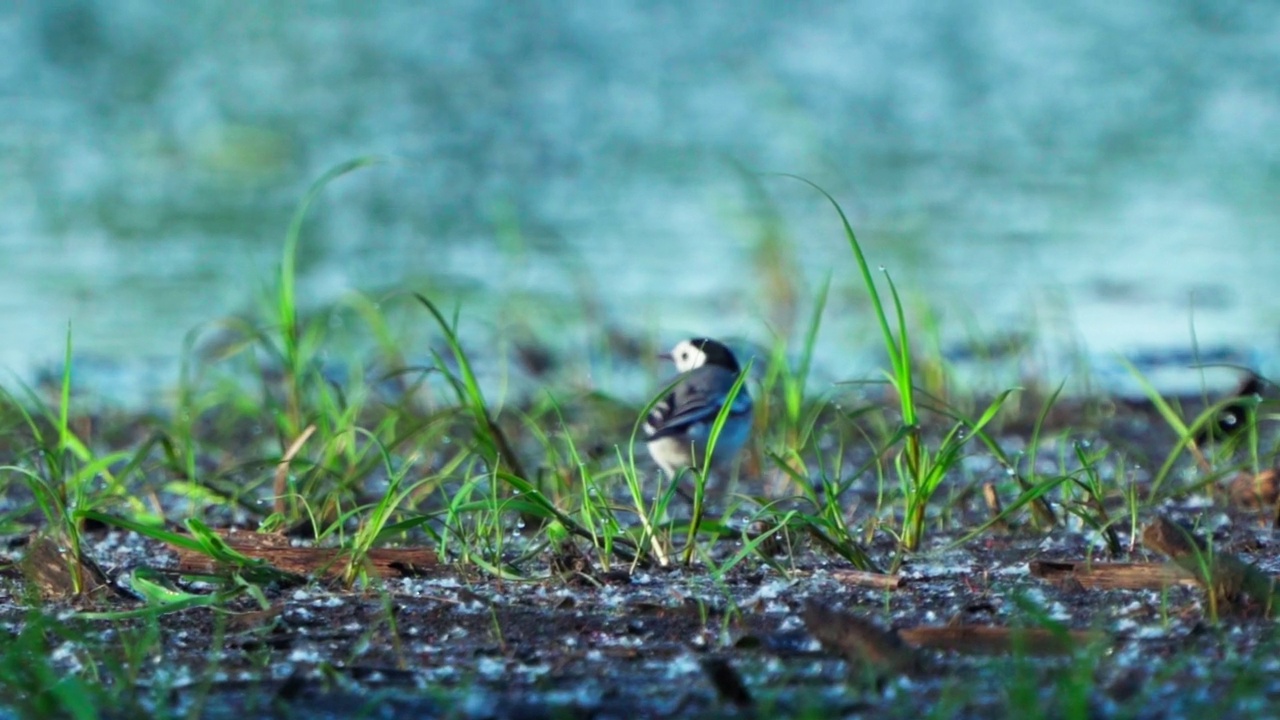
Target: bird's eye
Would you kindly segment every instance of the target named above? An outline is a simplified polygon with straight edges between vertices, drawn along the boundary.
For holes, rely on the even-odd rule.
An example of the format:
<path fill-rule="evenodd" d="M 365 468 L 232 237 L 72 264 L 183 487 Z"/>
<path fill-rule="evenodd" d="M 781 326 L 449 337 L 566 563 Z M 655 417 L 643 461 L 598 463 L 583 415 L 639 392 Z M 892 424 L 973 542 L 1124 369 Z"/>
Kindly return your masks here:
<path fill-rule="evenodd" d="M 680 359 L 683 360 L 687 360 L 689 356 L 688 352 L 686 351 L 685 351 L 680 354 Z"/>

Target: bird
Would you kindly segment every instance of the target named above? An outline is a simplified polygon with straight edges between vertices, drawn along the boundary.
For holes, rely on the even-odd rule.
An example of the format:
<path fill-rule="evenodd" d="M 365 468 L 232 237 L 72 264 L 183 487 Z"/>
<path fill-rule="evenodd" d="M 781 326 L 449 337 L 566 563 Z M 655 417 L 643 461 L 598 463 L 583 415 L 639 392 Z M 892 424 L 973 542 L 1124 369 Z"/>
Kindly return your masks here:
<path fill-rule="evenodd" d="M 703 470 L 707 447 L 714 424 L 742 370 L 735 355 L 724 343 L 708 338 L 691 338 L 678 342 L 671 351 L 660 356 L 673 362 L 680 375 L 652 407 L 642 426 L 649 454 L 673 481 L 683 469 Z M 741 385 L 730 406 L 729 413 L 712 450 L 711 468 L 730 464 L 748 440 L 752 424 L 753 403 L 746 387 Z"/>

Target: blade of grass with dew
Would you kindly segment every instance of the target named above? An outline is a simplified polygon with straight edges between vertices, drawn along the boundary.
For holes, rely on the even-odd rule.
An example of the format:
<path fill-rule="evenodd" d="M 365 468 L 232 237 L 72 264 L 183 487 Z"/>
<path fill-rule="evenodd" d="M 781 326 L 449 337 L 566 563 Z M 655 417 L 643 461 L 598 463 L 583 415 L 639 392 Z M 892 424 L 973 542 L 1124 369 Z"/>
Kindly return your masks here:
<path fill-rule="evenodd" d="M 647 513 L 644 507 L 643 490 L 636 464 L 635 449 L 642 426 L 656 405 L 669 395 L 680 382 L 682 378 L 678 377 L 673 379 L 654 396 L 639 412 L 634 423 L 628 440 L 626 461 L 624 465 L 624 474 L 630 494 L 644 528 L 639 548 L 647 547 L 642 538 L 647 538 L 649 547 L 655 554 L 662 566 L 667 566 L 667 553 L 661 548 L 654 525 L 655 520 L 663 516 L 668 505 L 678 488 L 679 476 L 671 479 L 672 483 L 665 493 L 659 492 L 655 500 L 654 508 Z M 722 410 L 731 406 L 726 402 Z M 665 474 L 659 471 L 660 478 Z"/>
<path fill-rule="evenodd" d="M 558 421 L 565 430 L 564 440 L 569 456 L 581 481 L 579 503 L 583 526 L 592 534 L 592 543 L 603 571 L 608 572 L 612 564 L 613 546 L 615 538 L 622 536 L 622 526 L 607 499 L 608 489 L 599 476 L 581 456 L 576 444 L 568 431 L 559 407 L 556 403 L 554 409 Z M 556 524 L 560 531 L 567 535 L 567 529 L 557 519 Z M 549 444 L 550 440 L 544 437 L 543 441 Z"/>
<path fill-rule="evenodd" d="M 642 531 L 635 541 L 635 546 L 640 549 L 633 561 L 633 567 L 647 553 L 653 557 L 661 567 L 666 567 L 670 564 L 669 540 L 665 547 L 658 535 L 655 519 L 664 516 L 667 506 L 675 494 L 673 485 L 663 492 L 660 482 L 652 508 L 646 508 L 642 483 L 634 463 L 634 443 L 635 439 L 633 434 L 629 450 L 632 454 L 628 460 L 623 458 L 621 447 L 615 446 L 623 476 L 624 484 L 634 507 Z M 647 416 L 647 412 L 642 412 L 641 417 Z"/>
<path fill-rule="evenodd" d="M 897 343 L 890 328 L 887 317 L 869 267 L 855 234 L 841 206 L 824 188 L 801 176 L 783 173 L 781 177 L 787 177 L 801 182 L 811 187 L 823 196 L 835 210 L 841 221 L 844 233 L 849 242 L 873 307 L 873 313 L 879 324 L 886 349 L 889 353 L 892 365 L 896 370 L 901 364 L 897 349 Z"/>
<path fill-rule="evenodd" d="M 744 391 L 744 386 L 754 361 L 752 358 L 743 368 L 727 393 L 710 430 L 703 454 L 702 467 L 695 475 L 694 502 L 684 552 L 683 561 L 686 565 L 690 563 L 696 543 L 696 537 L 703 518 L 705 496 L 707 480 L 712 468 L 712 461 L 714 457 L 714 451 L 724 427 L 733 411 L 739 394 Z"/>
<path fill-rule="evenodd" d="M 1120 362 L 1135 380 L 1161 416 L 1178 437 L 1178 442 L 1152 480 L 1148 495 L 1148 502 L 1155 502 L 1159 495 L 1159 491 L 1171 471 L 1178 457 L 1184 448 L 1188 450 L 1202 470 L 1209 472 L 1211 468 L 1199 449 L 1195 439 L 1195 433 L 1150 382 L 1127 358 L 1119 357 Z"/>
<path fill-rule="evenodd" d="M 1202 410 L 1187 426 L 1187 435 L 1181 435 L 1152 479 L 1147 501 L 1149 505 L 1157 503 L 1166 498 L 1198 491 L 1233 471 L 1231 467 L 1215 470 L 1212 464 L 1199 452 L 1196 437 L 1216 423 L 1225 409 L 1231 406 L 1238 406 L 1242 401 L 1238 398 L 1226 398 Z M 1164 485 L 1184 450 L 1190 451 L 1202 476 L 1198 480 L 1171 491 L 1162 492 Z"/>
<path fill-rule="evenodd" d="M 509 469 L 514 475 L 524 478 L 528 476 L 504 434 L 490 414 L 489 409 L 468 358 L 463 350 L 456 332 L 456 320 L 452 326 L 435 305 L 423 295 L 415 293 L 414 297 L 429 311 L 442 331 L 462 378 L 455 377 L 446 367 L 437 355 L 437 362 L 440 370 L 449 378 L 461 405 L 471 413 L 475 424 L 475 431 L 482 448 L 490 455 L 491 469 L 495 469 L 500 465 Z"/>
<path fill-rule="evenodd" d="M 238 587 L 205 595 L 175 590 L 152 579 L 158 575 L 153 570 L 139 568 L 130 573 L 128 581 L 129 588 L 147 603 L 145 607 L 120 611 L 78 612 L 75 617 L 80 619 L 94 621 L 119 621 L 150 617 L 201 607 L 219 608 L 224 607 L 234 599 L 244 594 L 244 589 Z"/>
<path fill-rule="evenodd" d="M 1022 493 L 1000 513 L 983 523 L 973 530 L 954 541 L 947 547 L 957 548 L 976 538 L 995 525 L 1005 522 L 1014 514 L 1029 503 L 1041 501 L 1046 495 L 1063 483 L 1070 480 L 1069 476 L 1063 475 L 1041 481 Z"/>
<path fill-rule="evenodd" d="M 407 475 L 414 465 L 414 460 L 410 458 L 396 467 L 389 452 L 374 435 L 361 427 L 355 431 L 368 437 L 379 453 L 389 480 L 387 488 L 355 534 L 350 545 L 347 565 L 343 580 L 350 586 L 355 582 L 377 540 L 391 519 L 392 513 L 407 499 L 412 496 L 417 487 L 424 483 L 435 482 L 435 477 L 426 477 L 409 484 L 405 489 L 401 489 Z"/>
<path fill-rule="evenodd" d="M 924 516 L 923 509 L 933 497 L 945 476 L 958 462 L 961 452 L 998 414 L 1005 401 L 1016 389 L 1008 389 L 998 394 L 976 421 L 963 420 L 952 426 L 930 458 L 928 454 L 922 455 L 922 474 L 919 485 L 912 490 L 918 496 L 913 507 L 918 513 L 909 529 L 914 536 L 909 538 L 908 549 L 916 549 L 923 536 Z"/>
<path fill-rule="evenodd" d="M 855 233 L 842 208 L 832 195 L 816 184 L 800 176 L 784 175 L 810 186 L 822 195 L 834 209 L 840 219 L 845 236 L 853 253 L 877 322 L 881 330 L 883 344 L 890 361 L 889 380 L 898 395 L 902 426 L 906 431 L 903 437 L 903 451 L 894 465 L 905 475 L 899 479 L 904 488 L 926 488 L 929 483 L 924 477 L 924 455 L 914 394 L 910 340 L 901 298 L 891 277 L 885 273 L 897 325 L 897 336 L 890 325 L 887 312 Z M 909 507 L 904 509 L 904 522 L 915 522 L 923 508 L 921 498 L 909 491 L 904 500 Z M 914 531 L 903 535 L 909 540 L 904 550 L 913 550 L 910 541 L 915 535 Z"/>
<path fill-rule="evenodd" d="M 798 423 L 805 390 L 807 386 L 823 314 L 825 310 L 833 275 L 829 272 L 815 299 L 814 308 L 807 326 L 799 360 L 794 375 L 789 382 L 784 383 L 785 402 L 790 425 Z"/>
<path fill-rule="evenodd" d="M 98 511 L 90 510 L 79 513 L 83 518 L 106 525 L 117 527 L 169 545 L 197 552 L 204 552 L 204 545 L 190 535 L 170 531 L 161 526 L 153 525 Z"/>
<path fill-rule="evenodd" d="M 370 156 L 351 159 L 333 166 L 312 183 L 297 207 L 286 232 L 282 256 L 277 310 L 283 344 L 286 378 L 286 388 L 290 393 L 290 434 L 295 435 L 301 428 L 300 405 L 297 383 L 303 370 L 299 344 L 296 286 L 296 267 L 297 251 L 305 219 L 312 205 L 326 186 L 338 178 L 360 169 L 387 162 L 386 158 Z"/>
<path fill-rule="evenodd" d="M 758 548 L 779 532 L 786 528 L 793 518 L 798 514 L 793 510 L 787 512 L 769 529 L 753 538 L 744 538 L 740 549 L 722 563 L 718 564 L 708 560 L 711 567 L 713 580 L 718 582 L 723 580 L 725 575 L 749 556 L 757 552 Z"/>

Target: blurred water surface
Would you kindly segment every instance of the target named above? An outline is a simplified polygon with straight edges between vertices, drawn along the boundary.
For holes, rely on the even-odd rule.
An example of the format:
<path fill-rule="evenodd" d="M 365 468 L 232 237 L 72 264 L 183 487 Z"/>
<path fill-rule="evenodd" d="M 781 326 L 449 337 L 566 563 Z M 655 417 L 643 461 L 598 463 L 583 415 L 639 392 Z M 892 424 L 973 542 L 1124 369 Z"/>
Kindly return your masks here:
<path fill-rule="evenodd" d="M 769 173 L 797 173 L 823 186 L 844 204 L 873 264 L 885 267 L 948 348 L 977 336 L 1031 334 L 1050 376 L 1086 356 L 1105 384 L 1113 356 L 1188 358 L 1192 320 L 1200 346 L 1222 358 L 1272 361 L 1280 299 L 1271 286 L 1280 271 L 1280 6 L 1270 3 L 1167 1 L 1041 3 L 987 0 L 819 3 L 747 1 L 663 2 L 169 3 L 140 0 L 53 0 L 0 5 L 0 257 L 0 365 L 27 379 L 60 357 L 69 320 L 78 354 L 99 358 L 120 395 L 151 398 L 177 379 L 172 369 L 186 332 L 215 318 L 251 309 L 270 285 L 289 218 L 309 183 L 339 161 L 380 154 L 393 162 L 340 179 L 325 191 L 304 233 L 299 286 L 305 305 L 323 308 L 353 290 L 423 289 L 460 306 L 480 340 L 502 334 L 513 306 L 542 340 L 574 353 L 608 324 L 666 343 L 689 331 L 769 342 L 771 331 L 800 315 L 828 273 L 835 279 L 818 361 L 834 377 L 852 377 L 874 366 L 874 330 L 837 217 L 811 188 Z M 796 311 L 782 307 L 788 289 L 798 293 Z"/>

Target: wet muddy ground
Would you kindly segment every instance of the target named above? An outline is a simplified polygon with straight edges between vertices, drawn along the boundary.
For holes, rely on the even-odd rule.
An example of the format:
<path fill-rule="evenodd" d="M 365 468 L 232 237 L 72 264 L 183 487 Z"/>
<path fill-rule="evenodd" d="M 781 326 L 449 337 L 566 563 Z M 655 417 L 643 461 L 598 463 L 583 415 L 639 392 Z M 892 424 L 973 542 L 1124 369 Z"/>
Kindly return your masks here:
<path fill-rule="evenodd" d="M 245 596 L 220 609 L 196 608 L 148 619 L 84 620 L 75 611 L 124 610 L 141 604 L 125 598 L 37 603 L 19 567 L 25 538 L 11 538 L 0 596 L 0 619 L 13 638 L 29 623 L 33 604 L 58 615 L 58 627 L 43 632 L 50 658 L 68 671 L 91 672 L 85 662 L 101 663 L 100 677 L 133 685 L 120 695 L 131 702 L 106 713 L 246 717 L 627 718 L 638 717 L 1130 717 L 1265 716 L 1280 699 L 1280 649 L 1268 604 L 1249 597 L 1211 606 L 1208 593 L 1186 574 L 1142 589 L 1099 589 L 1071 578 L 1052 580 L 1032 574 L 1035 561 L 1166 563 L 1166 555 L 1144 545 L 1140 530 L 1159 515 L 1184 524 L 1212 542 L 1214 554 L 1235 556 L 1271 578 L 1280 574 L 1273 506 L 1245 507 L 1232 501 L 1223 481 L 1138 510 L 1138 517 L 1113 523 L 1121 553 L 1111 556 L 1104 536 L 1067 516 L 1052 530 L 1035 529 L 1024 512 L 1016 525 L 955 542 L 985 519 L 979 498 L 952 501 L 947 527 L 930 533 L 924 549 L 907 557 L 892 580 L 881 582 L 798 537 L 763 561 L 752 557 L 720 577 L 705 566 L 600 566 L 585 546 L 569 560 L 546 550 L 521 566 L 524 579 L 498 579 L 473 567 L 442 562 L 355 592 L 322 582 L 267 586 L 261 603 Z M 173 569 L 178 560 L 171 548 L 122 530 L 99 528 L 90 531 L 88 554 L 117 582 L 137 567 Z M 1175 439 L 1153 408 L 1138 403 L 1117 405 L 1092 438 L 1131 449 L 1131 457 L 1163 459 Z M 888 532 L 878 531 L 867 550 L 882 569 L 890 567 L 896 547 Z M 963 631 L 974 628 L 1022 629 L 988 644 Z M 714 550 L 720 561 L 742 547 L 724 540 Z M 211 591 L 215 585 L 185 580 L 186 590 Z M 1125 516 L 1117 493 L 1110 511 Z"/>

